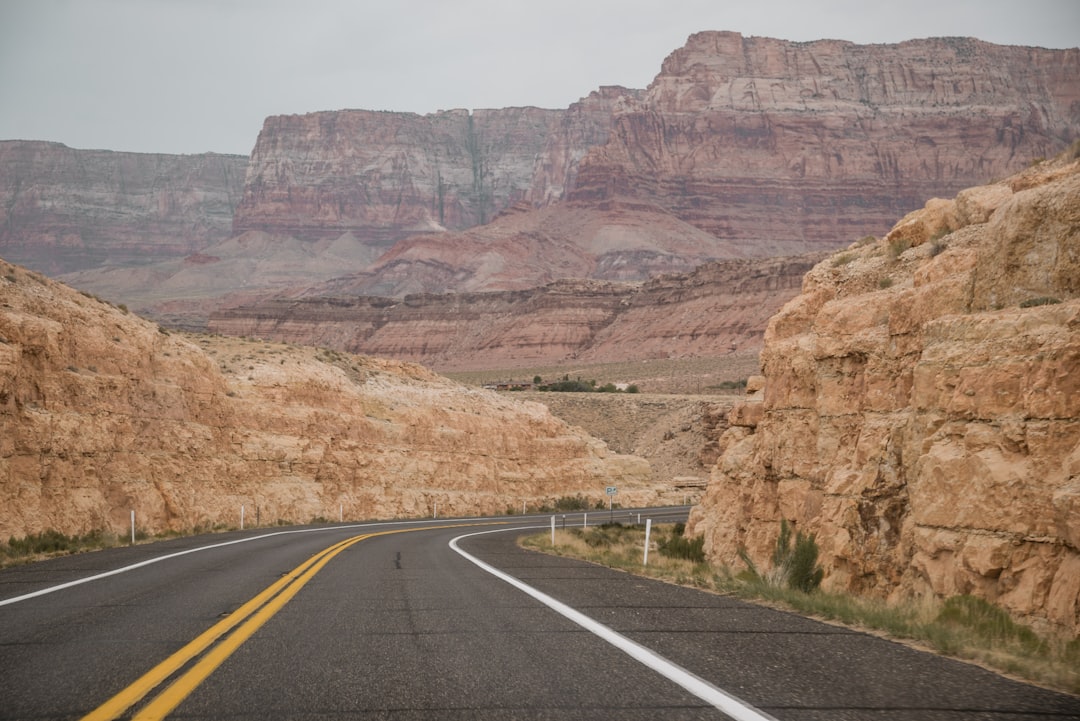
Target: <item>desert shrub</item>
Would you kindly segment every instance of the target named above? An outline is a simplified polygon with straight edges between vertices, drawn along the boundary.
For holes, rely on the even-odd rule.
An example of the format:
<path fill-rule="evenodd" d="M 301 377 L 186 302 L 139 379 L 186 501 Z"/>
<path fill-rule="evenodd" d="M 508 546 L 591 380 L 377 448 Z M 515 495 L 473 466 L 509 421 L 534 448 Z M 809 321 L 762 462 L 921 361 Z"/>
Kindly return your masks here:
<path fill-rule="evenodd" d="M 855 259 L 855 255 L 852 253 L 841 253 L 841 254 L 834 256 L 831 261 L 831 267 L 840 267 L 849 264 Z"/>
<path fill-rule="evenodd" d="M 670 535 L 660 540 L 657 545 L 658 551 L 665 556 L 687 560 L 697 563 L 703 563 L 705 559 L 705 554 L 703 549 L 704 537 L 685 538 L 685 524 L 680 522 L 675 525 Z"/>
<path fill-rule="evenodd" d="M 814 534 L 805 535 L 800 531 L 795 534 L 793 547 L 791 528 L 786 519 L 781 521 L 780 533 L 775 544 L 772 559 L 773 566 L 771 572 L 763 573 L 757 569 L 745 548 L 740 548 L 738 552 L 748 569 L 749 580 L 772 586 L 782 586 L 808 593 L 817 589 L 823 579 L 824 571 L 817 563 L 819 551 Z"/>
<path fill-rule="evenodd" d="M 543 386 L 538 390 L 557 392 L 592 392 L 595 388 L 585 381 L 577 380 L 563 380 Z"/>
<path fill-rule="evenodd" d="M 0 544 L 0 555 L 12 558 L 20 558 L 40 554 L 71 553 L 84 550 L 106 547 L 115 543 L 115 536 L 102 530 L 97 530 L 81 535 L 70 536 L 55 530 L 49 529 L 36 534 L 31 534 L 21 538 L 11 537 L 6 544 Z"/>
<path fill-rule="evenodd" d="M 586 511 L 590 507 L 588 499 L 578 493 L 576 496 L 564 496 L 557 499 L 554 503 L 554 510 L 562 512 L 571 511 Z"/>
<path fill-rule="evenodd" d="M 893 278 L 887 276 L 881 277 L 878 282 L 878 287 L 881 289 L 886 289 L 891 287 L 894 283 Z"/>
<path fill-rule="evenodd" d="M 1007 612 L 983 599 L 968 595 L 962 595 L 947 598 L 936 620 L 938 624 L 966 629 L 988 643 L 1017 643 L 1030 651 L 1039 651 L 1045 643 L 1029 628 L 1014 622 Z"/>
<path fill-rule="evenodd" d="M 888 248 L 890 257 L 897 259 L 906 251 L 912 247 L 910 239 L 903 237 L 896 237 L 889 241 Z"/>
<path fill-rule="evenodd" d="M 1044 296 L 1042 297 L 1030 298 L 1020 302 L 1019 307 L 1024 308 L 1055 304 L 1059 304 L 1061 301 L 1057 298 Z"/>

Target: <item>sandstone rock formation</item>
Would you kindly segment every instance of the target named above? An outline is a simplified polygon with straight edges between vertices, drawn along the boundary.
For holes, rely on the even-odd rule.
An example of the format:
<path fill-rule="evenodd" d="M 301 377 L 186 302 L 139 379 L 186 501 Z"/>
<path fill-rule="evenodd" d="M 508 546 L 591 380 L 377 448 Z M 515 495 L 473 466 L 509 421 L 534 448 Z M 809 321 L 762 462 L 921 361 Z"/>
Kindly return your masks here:
<path fill-rule="evenodd" d="M 721 32 L 697 33 L 665 60 L 660 72 L 639 100 L 627 94 L 613 108 L 609 141 L 591 148 L 581 161 L 564 201 L 548 210 L 447 237 L 431 236 L 412 238 L 354 280 L 352 292 L 369 295 L 480 289 L 493 267 L 499 271 L 497 287 L 508 288 L 506 276 L 536 268 L 550 274 L 555 266 L 537 248 L 537 238 L 556 246 L 562 237 L 579 277 L 635 279 L 659 272 L 677 272 L 708 259 L 791 254 L 833 248 L 867 234 L 883 234 L 895 219 L 936 195 L 952 195 L 964 188 L 1015 172 L 1034 158 L 1052 156 L 1080 134 L 1080 51 L 998 46 L 968 38 L 941 38 L 868 46 L 838 41 L 800 43 Z M 557 218 L 563 214 L 598 214 L 615 233 L 581 232 Z M 653 225 L 677 228 L 675 233 L 651 232 Z M 619 222 L 626 209 L 634 209 L 637 219 Z M 402 284 L 405 277 L 419 278 L 422 286 Z"/>
<path fill-rule="evenodd" d="M 817 536 L 827 585 L 880 596 L 973 594 L 993 601 L 1021 618 L 1080 632 L 1080 162 L 1076 145 L 1069 155 L 1031 168 L 1004 181 L 963 191 L 952 201 L 935 200 L 903 219 L 883 240 L 856 244 L 816 266 L 806 277 L 802 292 L 770 321 L 762 354 L 764 389 L 733 410 L 706 498 L 691 516 L 691 531 L 704 535 L 710 558 L 737 566 L 740 546 L 765 567 L 782 518 Z"/>
<path fill-rule="evenodd" d="M 439 515 L 495 513 L 579 493 L 601 500 L 605 485 L 619 485 L 621 498 L 632 503 L 656 502 L 646 461 L 613 453 L 601 442 L 555 419 L 544 407 L 462 387 L 416 365 L 358 357 L 327 350 L 170 333 L 127 312 L 12 265 L 0 261 L 0 538 L 54 529 L 71 534 L 101 528 L 124 532 L 133 509 L 140 529 L 147 531 L 238 523 L 241 504 L 247 508 L 247 523 L 347 518 L 430 516 L 437 503 Z"/>
<path fill-rule="evenodd" d="M 402 299 L 363 297 L 321 297 L 273 300 L 214 313 L 208 325 L 213 332 L 333 348 L 358 353 L 419 362 L 442 371 L 531 367 L 569 362 L 584 363 L 722 355 L 759 349 L 767 320 L 797 293 L 803 275 L 822 256 L 814 255 L 755 261 L 724 261 L 708 264 L 689 274 L 661 276 L 647 282 L 633 284 L 568 279 L 530 290 L 440 295 L 412 295 Z"/>
<path fill-rule="evenodd" d="M 896 218 L 936 195 L 950 196 L 966 187 L 1017 171 L 1032 159 L 1055 154 L 1080 134 L 1080 48 L 1065 51 L 995 45 L 968 38 L 938 38 L 887 45 L 863 45 L 831 40 L 800 43 L 721 32 L 701 32 L 668 57 L 640 103 L 625 103 L 614 116 L 610 141 L 583 159 L 570 199 L 645 198 L 692 225 L 764 255 L 835 246 L 837 240 L 883 233 Z"/>
<path fill-rule="evenodd" d="M 126 266 L 191 255 L 230 236 L 233 212 L 242 195 L 246 157 L 212 154 L 183 156 L 72 149 L 59 143 L 28 141 L 0 141 L 0 257 L 52 275 L 106 266 Z"/>
<path fill-rule="evenodd" d="M 563 111 L 530 107 L 471 111 L 460 109 L 426 115 L 360 110 L 347 110 L 267 118 L 255 146 L 234 224 L 235 234 L 253 230 L 310 240 L 351 233 L 366 244 L 387 250 L 395 241 L 413 234 L 463 229 L 484 224 L 514 203 L 535 198 L 540 204 L 560 198 L 576 177 L 577 167 L 588 148 L 606 142 L 612 108 L 621 99 L 641 92 L 606 86 Z"/>
<path fill-rule="evenodd" d="M 1015 172 L 1033 159 L 1055 154 L 1080 134 L 1080 51 L 999 46 L 967 38 L 941 38 L 868 46 L 833 40 L 804 43 L 704 31 L 667 57 L 649 89 L 601 88 L 567 109 L 449 110 L 428 115 L 350 110 L 268 118 L 255 146 L 233 223 L 234 239 L 204 247 L 186 263 L 173 258 L 129 274 L 93 268 L 65 281 L 155 315 L 198 325 L 209 311 L 277 293 L 295 294 L 302 285 L 327 294 L 386 295 L 524 289 L 567 277 L 639 281 L 660 273 L 685 272 L 708 260 L 771 256 L 833 249 L 864 235 L 884 233 L 895 219 L 936 195 L 948 197 L 966 187 Z"/>

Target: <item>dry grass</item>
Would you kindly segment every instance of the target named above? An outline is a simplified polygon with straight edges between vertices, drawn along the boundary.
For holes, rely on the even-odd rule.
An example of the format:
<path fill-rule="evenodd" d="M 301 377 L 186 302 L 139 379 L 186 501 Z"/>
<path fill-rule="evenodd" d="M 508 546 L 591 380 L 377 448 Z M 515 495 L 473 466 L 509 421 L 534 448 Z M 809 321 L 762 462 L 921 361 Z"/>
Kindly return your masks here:
<path fill-rule="evenodd" d="M 806 593 L 755 582 L 747 574 L 657 554 L 654 547 L 675 531 L 671 525 L 654 526 L 648 566 L 643 565 L 644 528 L 640 527 L 604 527 L 558 530 L 552 547 L 550 532 L 522 538 L 522 545 L 543 552 L 580 559 L 656 579 L 745 599 L 901 641 L 925 650 L 976 663 L 989 669 L 1063 692 L 1080 694 L 1080 639 L 1058 636 L 1037 635 L 1030 629 L 1012 621 L 1003 611 L 981 600 L 966 596 L 895 603 L 825 591 Z"/>

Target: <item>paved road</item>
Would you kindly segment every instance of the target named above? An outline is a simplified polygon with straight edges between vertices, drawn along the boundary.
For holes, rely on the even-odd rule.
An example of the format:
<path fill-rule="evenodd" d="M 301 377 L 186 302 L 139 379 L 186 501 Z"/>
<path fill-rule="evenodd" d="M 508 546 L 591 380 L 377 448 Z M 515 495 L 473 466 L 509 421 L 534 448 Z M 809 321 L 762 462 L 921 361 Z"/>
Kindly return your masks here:
<path fill-rule="evenodd" d="M 655 582 L 579 562 L 520 550 L 506 526 L 434 528 L 391 524 L 374 527 L 332 527 L 265 537 L 267 530 L 174 541 L 76 556 L 0 571 L 0 719 L 43 719 L 118 718 L 162 711 L 175 719 L 719 719 L 718 702 L 736 718 L 934 720 L 1080 719 L 1080 699 L 1010 681 L 977 668 L 914 651 L 897 644 L 717 596 Z M 4 601 L 63 583 L 211 544 L 216 546 L 15 603 Z M 606 640 L 544 603 L 563 603 L 618 633 Z M 174 660 L 167 683 L 147 682 L 147 692 L 131 689 L 156 666 Z M 528 585 L 531 594 L 490 573 L 496 569 Z M 209 647 L 188 657 L 177 652 L 202 639 Z M 208 630 L 224 628 L 220 636 L 207 640 Z M 266 598 L 247 603 L 272 586 Z M 141 695 L 131 711 L 124 704 Z"/>

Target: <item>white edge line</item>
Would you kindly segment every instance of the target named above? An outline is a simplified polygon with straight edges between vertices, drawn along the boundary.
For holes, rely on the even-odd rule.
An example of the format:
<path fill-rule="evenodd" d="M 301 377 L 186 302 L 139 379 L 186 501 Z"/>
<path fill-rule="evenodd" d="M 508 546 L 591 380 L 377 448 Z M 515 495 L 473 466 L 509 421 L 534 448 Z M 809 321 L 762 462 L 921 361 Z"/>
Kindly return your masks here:
<path fill-rule="evenodd" d="M 189 549 L 153 558 L 98 574 L 78 579 L 6 599 L 0 600 L 0 607 L 16 603 L 127 572 L 159 562 L 202 551 L 283 535 L 360 528 L 383 525 L 408 525 L 432 523 L 433 519 L 418 521 L 393 521 L 288 530 L 269 533 Z"/>
<path fill-rule="evenodd" d="M 477 566 L 537 600 L 630 656 L 641 663 L 738 721 L 778 721 L 775 718 L 753 707 L 647 648 L 565 604 L 469 554 L 458 546 L 458 541 L 465 538 L 493 533 L 545 528 L 546 526 L 529 526 L 470 533 L 456 537 L 449 542 L 449 547 Z"/>

